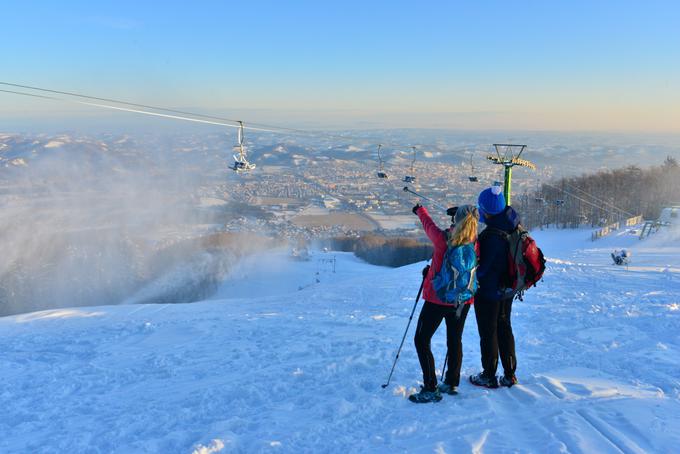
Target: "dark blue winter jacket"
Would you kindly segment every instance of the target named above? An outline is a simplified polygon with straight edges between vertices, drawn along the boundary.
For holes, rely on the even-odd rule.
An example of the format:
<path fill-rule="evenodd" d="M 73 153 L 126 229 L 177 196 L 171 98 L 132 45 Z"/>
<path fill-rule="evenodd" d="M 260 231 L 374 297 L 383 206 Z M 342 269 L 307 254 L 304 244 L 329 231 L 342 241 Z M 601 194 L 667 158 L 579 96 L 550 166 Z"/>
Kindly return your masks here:
<path fill-rule="evenodd" d="M 508 276 L 508 243 L 502 236 L 488 231 L 482 231 L 479 237 L 480 256 L 477 274 L 479 288 L 476 295 L 486 300 L 497 300 L 501 299 L 505 285 L 505 281 Z M 520 222 L 519 215 L 511 206 L 507 206 L 502 212 L 484 220 L 488 228 L 498 229 L 508 233 L 512 232 Z"/>

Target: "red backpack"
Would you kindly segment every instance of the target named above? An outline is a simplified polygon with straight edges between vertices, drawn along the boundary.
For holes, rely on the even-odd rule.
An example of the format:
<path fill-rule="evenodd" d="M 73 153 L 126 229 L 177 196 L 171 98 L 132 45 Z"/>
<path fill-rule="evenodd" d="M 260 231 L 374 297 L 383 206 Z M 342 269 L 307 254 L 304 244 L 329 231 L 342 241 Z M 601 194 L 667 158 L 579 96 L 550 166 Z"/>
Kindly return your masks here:
<path fill-rule="evenodd" d="M 535 285 L 542 277 L 545 270 L 545 265 L 546 261 L 540 248 L 537 246 L 535 241 L 520 224 L 510 234 L 499 229 L 491 228 L 487 228 L 490 232 L 498 234 L 506 240 L 509 246 L 508 253 L 508 279 L 506 282 L 506 296 L 516 297 L 521 300 L 525 291 Z"/>

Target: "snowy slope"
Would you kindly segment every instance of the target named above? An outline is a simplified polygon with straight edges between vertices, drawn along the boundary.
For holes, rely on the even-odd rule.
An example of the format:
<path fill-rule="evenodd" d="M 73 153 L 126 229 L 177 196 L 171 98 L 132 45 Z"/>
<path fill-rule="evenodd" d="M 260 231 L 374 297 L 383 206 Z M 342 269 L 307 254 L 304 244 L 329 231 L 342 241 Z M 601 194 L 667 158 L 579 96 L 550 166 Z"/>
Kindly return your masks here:
<path fill-rule="evenodd" d="M 520 384 L 510 389 L 486 390 L 462 383 L 461 394 L 430 405 L 413 405 L 404 397 L 415 389 L 421 377 L 412 341 L 414 321 L 390 387 L 382 389 L 412 308 L 423 263 L 396 269 L 369 266 L 346 254 L 316 254 L 311 262 L 288 262 L 281 256 L 243 263 L 220 289 L 219 299 L 194 304 L 117 306 L 57 310 L 0 318 L 0 452 L 480 452 L 677 452 L 680 439 L 680 250 L 661 235 L 642 242 L 625 234 L 591 243 L 588 231 L 545 231 L 534 234 L 550 259 L 545 281 L 513 307 Z M 463 375 L 479 370 L 479 350 L 475 319 L 471 312 L 465 329 Z M 610 265 L 609 252 L 617 246 L 633 250 L 633 265 L 628 269 Z M 443 326 L 432 341 L 439 368 L 446 351 Z M 336 256 L 336 274 L 326 260 Z M 262 269 L 271 277 L 261 281 Z"/>

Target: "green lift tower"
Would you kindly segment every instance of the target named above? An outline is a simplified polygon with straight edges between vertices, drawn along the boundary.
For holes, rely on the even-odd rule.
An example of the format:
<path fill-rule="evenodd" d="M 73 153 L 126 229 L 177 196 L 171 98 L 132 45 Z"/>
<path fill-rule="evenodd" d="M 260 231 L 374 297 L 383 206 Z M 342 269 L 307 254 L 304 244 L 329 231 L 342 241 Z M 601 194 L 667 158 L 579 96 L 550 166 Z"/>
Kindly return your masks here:
<path fill-rule="evenodd" d="M 496 152 L 495 156 L 491 155 L 486 158 L 496 164 L 504 166 L 504 196 L 507 204 L 511 205 L 512 168 L 515 166 L 520 166 L 529 168 L 535 170 L 536 166 L 529 161 L 520 158 L 527 145 L 509 144 L 493 144 Z"/>

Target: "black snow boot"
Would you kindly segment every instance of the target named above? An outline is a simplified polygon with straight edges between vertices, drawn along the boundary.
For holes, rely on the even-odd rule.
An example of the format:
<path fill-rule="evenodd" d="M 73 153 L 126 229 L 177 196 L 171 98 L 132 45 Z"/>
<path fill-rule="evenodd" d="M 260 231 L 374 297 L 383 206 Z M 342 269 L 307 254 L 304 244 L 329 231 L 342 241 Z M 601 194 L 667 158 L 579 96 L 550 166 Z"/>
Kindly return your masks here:
<path fill-rule="evenodd" d="M 513 376 L 504 376 L 499 379 L 498 384 L 503 387 L 512 387 L 513 385 L 518 383 L 518 381 L 515 375 L 511 375 Z"/>
<path fill-rule="evenodd" d="M 423 387 L 422 386 L 420 392 L 412 394 L 408 397 L 410 401 L 416 403 L 423 403 L 438 402 L 442 400 L 442 396 L 439 389 L 432 390 L 428 390 Z"/>
<path fill-rule="evenodd" d="M 476 375 L 472 375 L 468 378 L 473 385 L 494 389 L 499 387 L 498 381 L 496 376 L 487 376 L 483 372 Z"/>

